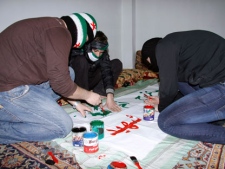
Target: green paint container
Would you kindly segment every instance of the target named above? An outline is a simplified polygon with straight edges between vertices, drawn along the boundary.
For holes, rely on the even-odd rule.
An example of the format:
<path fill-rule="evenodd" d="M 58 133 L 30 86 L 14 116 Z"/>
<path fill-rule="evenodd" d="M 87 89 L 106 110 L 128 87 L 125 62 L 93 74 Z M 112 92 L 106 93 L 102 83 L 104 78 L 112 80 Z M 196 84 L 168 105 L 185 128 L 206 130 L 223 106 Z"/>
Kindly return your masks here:
<path fill-rule="evenodd" d="M 104 122 L 100 120 L 93 120 L 92 122 L 91 120 L 90 127 L 91 125 L 91 130 L 97 133 L 98 135 L 98 140 L 105 138 L 104 137 Z"/>

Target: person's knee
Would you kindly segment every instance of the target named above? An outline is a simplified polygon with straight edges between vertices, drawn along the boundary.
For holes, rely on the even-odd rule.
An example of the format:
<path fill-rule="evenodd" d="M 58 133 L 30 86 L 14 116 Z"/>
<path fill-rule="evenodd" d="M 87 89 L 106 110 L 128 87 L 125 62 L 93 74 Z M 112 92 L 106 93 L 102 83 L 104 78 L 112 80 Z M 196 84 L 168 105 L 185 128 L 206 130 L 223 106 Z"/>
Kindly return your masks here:
<path fill-rule="evenodd" d="M 50 140 L 59 138 L 63 138 L 67 136 L 71 131 L 73 124 L 72 119 L 70 118 L 63 118 L 63 121 L 62 119 L 60 120 L 52 121 L 51 125 L 49 125 L 41 127 L 43 130 L 45 129 L 45 131 L 40 132 L 44 134 L 37 133 L 38 136 L 39 134 L 39 138 L 36 138 L 37 142 L 39 140 Z M 46 134 L 47 133 L 49 134 Z"/>
<path fill-rule="evenodd" d="M 111 68 L 114 73 L 114 74 L 118 74 L 119 75 L 123 68 L 123 66 L 122 62 L 118 59 L 113 59 L 111 62 Z"/>
<path fill-rule="evenodd" d="M 158 120 L 158 126 L 162 131 L 164 127 L 164 122 L 161 117 L 159 113 Z"/>
<path fill-rule="evenodd" d="M 168 123 L 168 119 L 166 119 L 165 115 L 162 113 L 160 113 L 158 117 L 158 126 L 163 132 L 168 133 L 168 131 L 171 126 L 171 125 L 172 124 Z"/>
<path fill-rule="evenodd" d="M 65 116 L 61 117 L 63 116 L 58 117 L 61 119 L 56 119 L 53 123 L 54 125 L 53 126 L 48 129 L 51 130 L 55 133 L 55 137 L 58 138 L 63 138 L 65 137 L 70 133 L 73 126 L 73 122 L 69 115 L 68 116 L 65 112 Z"/>
<path fill-rule="evenodd" d="M 63 125 L 65 126 L 62 128 L 65 128 L 61 131 L 64 131 L 62 133 L 62 137 L 65 137 L 70 133 L 73 126 L 73 123 L 71 118 L 70 117 L 65 121 L 64 121 Z"/>
<path fill-rule="evenodd" d="M 118 71 L 122 71 L 123 67 L 123 66 L 122 62 L 118 59 L 114 59 L 113 61 L 114 63 L 113 64 L 117 69 Z"/>

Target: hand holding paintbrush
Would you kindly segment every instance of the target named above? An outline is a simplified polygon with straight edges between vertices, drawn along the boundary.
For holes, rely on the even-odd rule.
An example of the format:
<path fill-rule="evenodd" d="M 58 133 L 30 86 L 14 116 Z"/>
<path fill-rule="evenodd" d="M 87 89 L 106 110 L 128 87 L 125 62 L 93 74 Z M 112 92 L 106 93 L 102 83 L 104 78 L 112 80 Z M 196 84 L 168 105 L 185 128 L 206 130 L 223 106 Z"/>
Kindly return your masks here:
<path fill-rule="evenodd" d="M 145 94 L 144 93 L 144 97 L 148 99 L 144 100 L 145 104 L 150 105 L 154 105 L 152 106 L 157 105 L 159 104 L 159 97 L 157 96 L 149 96 Z"/>
<path fill-rule="evenodd" d="M 144 93 L 144 97 L 148 99 L 144 100 L 144 102 L 147 106 L 148 105 L 154 106 L 156 111 L 158 111 L 159 97 L 157 96 L 149 96 L 145 94 Z"/>

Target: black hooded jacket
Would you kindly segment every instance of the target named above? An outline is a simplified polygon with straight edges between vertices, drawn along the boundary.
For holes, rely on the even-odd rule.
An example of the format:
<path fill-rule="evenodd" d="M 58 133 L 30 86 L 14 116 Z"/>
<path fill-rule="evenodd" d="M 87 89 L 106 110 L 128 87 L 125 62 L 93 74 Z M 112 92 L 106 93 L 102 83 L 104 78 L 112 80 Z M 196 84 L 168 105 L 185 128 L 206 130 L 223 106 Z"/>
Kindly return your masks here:
<path fill-rule="evenodd" d="M 225 81 L 225 39 L 209 31 L 197 30 L 192 31 L 176 32 L 168 35 L 161 40 L 159 42 L 156 47 L 156 57 L 159 70 L 160 85 L 159 89 L 160 93 L 159 95 L 160 99 L 159 108 L 160 112 L 173 102 L 174 102 L 176 97 L 178 93 L 178 82 L 186 82 L 192 85 L 199 85 L 199 87 L 205 87 L 209 86 Z"/>
<path fill-rule="evenodd" d="M 108 52 L 104 52 L 103 54 L 98 60 L 94 62 L 90 61 L 90 60 L 87 55 L 86 53 L 86 58 L 88 61 L 90 65 L 90 67 L 89 71 L 92 72 L 96 71 L 96 69 L 100 68 L 103 82 L 104 86 L 104 87 L 107 91 L 107 89 L 113 89 L 114 91 L 113 80 L 113 75 L 111 69 L 110 56 L 109 58 Z"/>
<path fill-rule="evenodd" d="M 106 93 L 108 93 L 107 91 L 114 92 L 114 88 L 113 75 L 111 68 L 111 63 L 110 58 L 108 54 L 108 52 L 104 52 L 102 56 L 96 61 L 94 62 L 90 60 L 87 53 L 88 52 L 84 47 L 84 50 L 78 50 L 74 49 L 71 51 L 70 60 L 69 62 L 71 67 L 76 70 L 75 73 L 75 78 L 80 78 L 80 83 L 78 82 L 76 83 L 80 86 L 88 90 L 93 90 L 92 88 L 90 89 L 90 85 L 88 84 L 89 80 L 89 75 L 92 74 L 99 73 L 98 69 L 99 69 L 101 73 L 101 77 L 103 84 L 104 87 L 106 91 Z M 76 59 L 76 64 L 77 65 L 70 64 Z M 78 59 L 76 58 L 80 58 L 81 59 Z"/>

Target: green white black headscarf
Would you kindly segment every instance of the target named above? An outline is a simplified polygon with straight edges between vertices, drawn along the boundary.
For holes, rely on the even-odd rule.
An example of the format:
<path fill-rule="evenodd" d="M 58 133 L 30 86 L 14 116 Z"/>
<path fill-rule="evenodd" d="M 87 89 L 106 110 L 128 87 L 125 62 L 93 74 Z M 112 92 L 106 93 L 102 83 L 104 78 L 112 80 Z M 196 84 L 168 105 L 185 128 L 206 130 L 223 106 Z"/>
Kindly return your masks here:
<path fill-rule="evenodd" d="M 89 41 L 92 41 L 94 38 L 96 34 L 97 30 L 97 23 L 93 16 L 87 13 L 73 13 L 73 14 L 66 16 L 61 17 L 62 21 L 63 19 L 67 26 L 67 27 L 71 34 L 72 38 L 72 47 L 77 48 L 82 48 L 82 47 L 85 43 L 88 35 Z"/>

